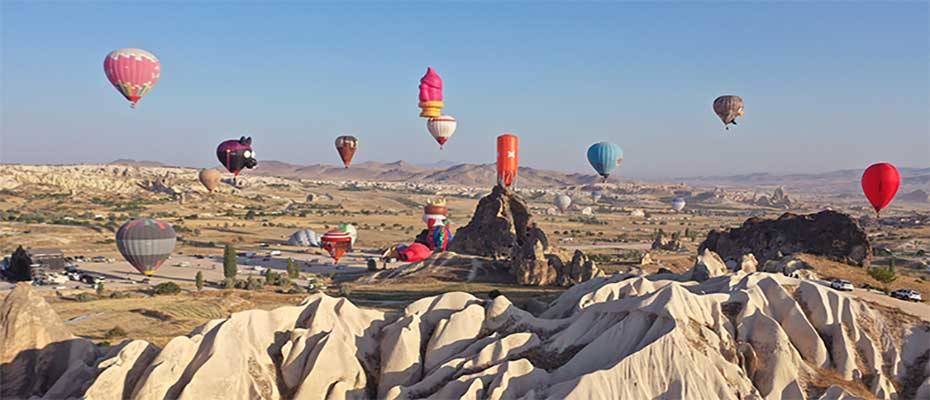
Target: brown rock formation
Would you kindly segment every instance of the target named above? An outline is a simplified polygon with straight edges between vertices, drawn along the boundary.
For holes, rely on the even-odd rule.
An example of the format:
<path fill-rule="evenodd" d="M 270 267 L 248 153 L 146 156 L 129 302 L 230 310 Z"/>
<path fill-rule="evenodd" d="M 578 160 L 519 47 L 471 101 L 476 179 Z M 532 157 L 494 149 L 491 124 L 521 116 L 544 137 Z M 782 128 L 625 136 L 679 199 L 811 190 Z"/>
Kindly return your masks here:
<path fill-rule="evenodd" d="M 458 253 L 496 258 L 510 258 L 515 246 L 522 245 L 527 236 L 528 229 L 532 226 L 531 216 L 526 202 L 518 195 L 500 186 L 495 186 L 490 194 L 480 199 L 472 218 L 468 224 L 458 229 L 455 234 L 455 238 L 449 246 L 449 250 Z"/>
<path fill-rule="evenodd" d="M 872 255 L 872 249 L 866 233 L 853 218 L 845 214 L 833 211 L 823 211 L 815 214 L 799 215 L 787 213 L 775 220 L 752 218 L 745 221 L 742 226 L 726 231 L 711 230 L 704 242 L 699 246 L 699 253 L 706 249 L 713 250 L 725 260 L 739 261 L 744 254 L 751 253 L 757 258 L 759 265 L 769 260 L 779 259 L 784 255 L 796 253 L 808 253 L 827 257 L 842 262 L 864 266 L 870 266 Z"/>

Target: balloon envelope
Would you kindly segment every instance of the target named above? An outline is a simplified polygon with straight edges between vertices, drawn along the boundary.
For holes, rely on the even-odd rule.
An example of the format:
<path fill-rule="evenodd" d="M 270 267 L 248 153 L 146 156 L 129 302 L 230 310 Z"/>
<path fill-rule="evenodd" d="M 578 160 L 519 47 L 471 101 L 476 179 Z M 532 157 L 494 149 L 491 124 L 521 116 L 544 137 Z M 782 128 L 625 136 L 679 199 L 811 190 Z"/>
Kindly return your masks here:
<path fill-rule="evenodd" d="M 861 181 L 862 188 L 865 195 L 877 213 L 891 203 L 900 185 L 900 175 L 896 167 L 889 163 L 878 163 L 870 166 L 864 171 Z"/>
<path fill-rule="evenodd" d="M 676 198 L 672 200 L 671 204 L 672 208 L 676 211 L 680 211 L 685 207 L 686 203 L 684 199 L 680 198 Z"/>
<path fill-rule="evenodd" d="M 357 229 L 353 225 L 344 223 L 339 225 L 337 229 L 340 231 L 345 232 L 349 234 L 351 238 L 351 242 L 350 244 L 354 246 L 357 238 Z"/>
<path fill-rule="evenodd" d="M 448 244 L 453 240 L 453 234 L 450 227 L 450 224 L 446 223 L 439 223 L 429 228 L 427 238 L 429 250 L 438 251 L 446 251 Z"/>
<path fill-rule="evenodd" d="M 455 118 L 451 116 L 440 116 L 428 119 L 427 126 L 428 130 L 431 135 L 439 144 L 441 148 L 454 133 L 457 127 L 457 122 Z"/>
<path fill-rule="evenodd" d="M 125 259 L 140 272 L 150 277 L 172 253 L 176 243 L 176 233 L 169 224 L 151 219 L 136 219 L 123 224 L 116 233 L 115 238 L 118 249 Z"/>
<path fill-rule="evenodd" d="M 605 179 L 619 166 L 623 158 L 623 153 L 621 148 L 615 144 L 607 142 L 600 142 L 591 145 L 587 151 L 587 159 L 596 172 Z"/>
<path fill-rule="evenodd" d="M 563 213 L 568 210 L 573 200 L 568 196 L 564 194 L 556 196 L 554 203 L 559 209 Z"/>
<path fill-rule="evenodd" d="M 338 263 L 340 258 L 348 251 L 351 246 L 351 236 L 346 232 L 338 230 L 331 230 L 323 235 L 321 239 L 324 248 L 331 256 L 334 260 L 334 263 Z"/>
<path fill-rule="evenodd" d="M 335 147 L 346 169 L 349 167 L 356 151 L 358 144 L 357 138 L 353 136 L 338 136 L 335 141 Z"/>
<path fill-rule="evenodd" d="M 303 229 L 295 232 L 290 236 L 288 240 L 288 244 L 293 246 L 316 247 L 320 247 L 320 236 L 310 229 Z"/>
<path fill-rule="evenodd" d="M 135 108 L 137 102 L 151 90 L 160 78 L 160 61 L 151 53 L 142 49 L 130 48 L 124 48 L 110 52 L 105 58 L 103 66 L 108 80 L 125 98 L 131 102 L 131 106 Z"/>
<path fill-rule="evenodd" d="M 221 173 L 215 169 L 209 168 L 211 169 L 202 169 L 199 171 L 198 178 L 199 180 L 209 192 L 214 191 L 219 185 L 221 178 Z"/>
<path fill-rule="evenodd" d="M 714 111 L 724 124 L 726 126 L 730 124 L 736 125 L 735 119 L 738 117 L 743 115 L 743 100 L 741 97 L 733 95 L 725 95 L 717 97 L 714 101 L 713 106 Z"/>
<path fill-rule="evenodd" d="M 519 139 L 516 135 L 510 134 L 503 134 L 497 137 L 497 176 L 498 184 L 507 187 L 512 185 L 517 176 L 519 164 Z"/>
<path fill-rule="evenodd" d="M 258 165 L 251 144 L 252 142 L 251 137 L 246 138 L 244 136 L 237 140 L 233 139 L 224 141 L 218 146 L 216 151 L 218 159 L 223 166 L 230 172 L 237 176 L 243 168 L 253 168 Z"/>

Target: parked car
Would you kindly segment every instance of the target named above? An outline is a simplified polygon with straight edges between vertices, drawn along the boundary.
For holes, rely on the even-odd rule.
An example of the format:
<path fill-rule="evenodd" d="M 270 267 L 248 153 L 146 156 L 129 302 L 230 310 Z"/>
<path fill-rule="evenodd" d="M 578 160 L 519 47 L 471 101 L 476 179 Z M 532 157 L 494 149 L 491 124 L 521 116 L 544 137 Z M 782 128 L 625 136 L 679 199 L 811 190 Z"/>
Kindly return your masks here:
<path fill-rule="evenodd" d="M 918 291 L 910 289 L 900 289 L 892 292 L 891 296 L 902 300 L 919 302 L 922 301 L 922 297 Z"/>
<path fill-rule="evenodd" d="M 271 256 L 280 256 L 282 254 L 281 251 L 277 250 L 273 250 L 269 252 L 270 257 Z"/>
<path fill-rule="evenodd" d="M 71 272 L 67 272 L 66 274 L 68 278 L 72 281 L 80 281 L 81 277 L 81 273 L 77 271 L 73 271 Z"/>
<path fill-rule="evenodd" d="M 106 279 L 101 276 L 88 273 L 84 273 L 80 277 L 81 282 L 93 285 L 104 282 Z"/>
<path fill-rule="evenodd" d="M 853 291 L 854 287 L 852 283 L 846 280 L 840 279 L 836 279 L 830 282 L 831 288 L 842 291 Z"/>

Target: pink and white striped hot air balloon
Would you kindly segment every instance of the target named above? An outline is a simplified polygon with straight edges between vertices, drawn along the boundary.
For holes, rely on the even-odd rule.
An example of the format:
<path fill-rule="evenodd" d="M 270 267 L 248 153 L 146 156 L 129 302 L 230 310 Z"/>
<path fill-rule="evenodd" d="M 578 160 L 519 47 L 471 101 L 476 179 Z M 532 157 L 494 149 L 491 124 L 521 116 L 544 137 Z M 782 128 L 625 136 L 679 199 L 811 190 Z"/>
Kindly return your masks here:
<path fill-rule="evenodd" d="M 440 148 L 442 149 L 445 143 L 454 133 L 457 127 L 457 122 L 454 117 L 445 115 L 437 117 L 430 118 L 427 123 L 427 127 L 430 133 L 436 141 L 440 144 Z"/>
<path fill-rule="evenodd" d="M 160 78 L 160 61 L 151 53 L 142 49 L 130 48 L 124 48 L 109 52 L 104 61 L 104 69 L 109 81 L 125 98 L 131 102 L 131 107 L 135 108 L 137 102 L 150 91 Z"/>

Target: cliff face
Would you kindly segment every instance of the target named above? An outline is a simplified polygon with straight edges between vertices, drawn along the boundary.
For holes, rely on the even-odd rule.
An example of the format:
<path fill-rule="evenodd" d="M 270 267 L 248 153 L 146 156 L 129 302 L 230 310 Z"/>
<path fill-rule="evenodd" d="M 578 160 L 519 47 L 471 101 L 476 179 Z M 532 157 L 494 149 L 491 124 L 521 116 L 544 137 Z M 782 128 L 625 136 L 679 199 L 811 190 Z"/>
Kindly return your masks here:
<path fill-rule="evenodd" d="M 724 231 L 714 230 L 708 233 L 706 240 L 699 246 L 699 251 L 710 249 L 717 253 L 725 260 L 739 260 L 743 255 L 751 253 L 763 264 L 767 261 L 780 259 L 784 255 L 796 253 L 807 253 L 824 256 L 838 261 L 867 267 L 871 264 L 872 248 L 866 233 L 853 218 L 845 214 L 833 211 L 823 211 L 815 214 L 799 215 L 787 213 L 774 220 L 751 218 L 745 221 L 741 227 Z"/>

